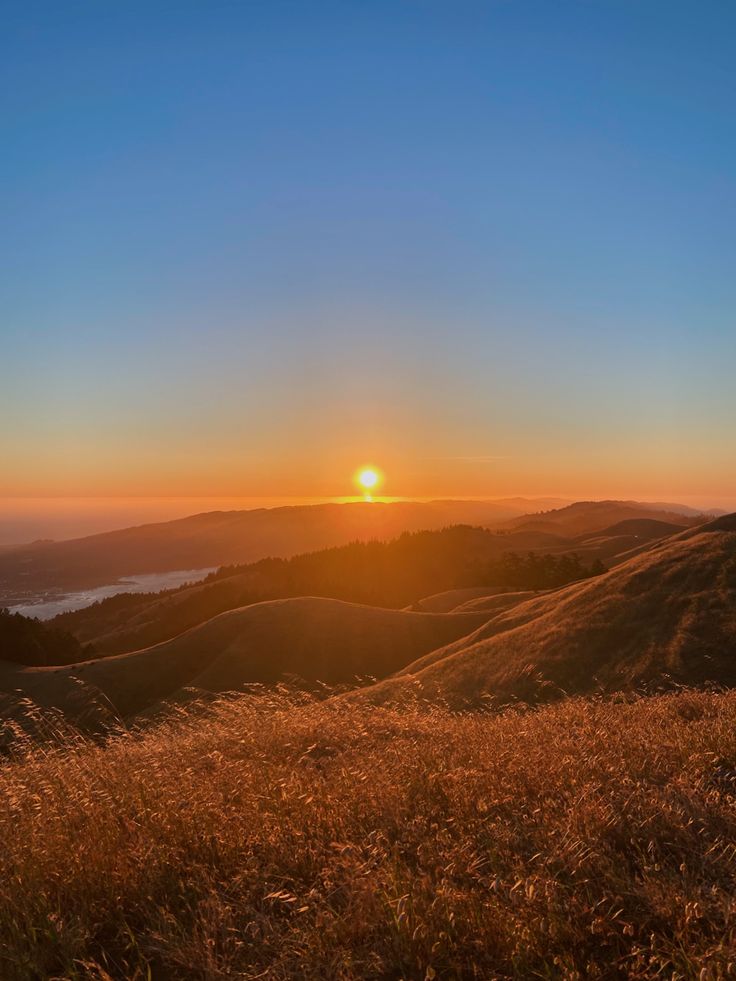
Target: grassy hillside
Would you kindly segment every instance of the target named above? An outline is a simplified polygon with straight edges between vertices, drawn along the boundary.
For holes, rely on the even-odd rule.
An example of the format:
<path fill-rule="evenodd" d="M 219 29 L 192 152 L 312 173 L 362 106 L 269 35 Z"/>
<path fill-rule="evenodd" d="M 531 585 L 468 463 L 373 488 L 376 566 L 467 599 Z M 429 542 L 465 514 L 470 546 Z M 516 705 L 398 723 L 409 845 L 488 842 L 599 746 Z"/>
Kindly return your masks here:
<path fill-rule="evenodd" d="M 11 694 L 20 691 L 41 705 L 61 708 L 70 716 L 96 725 L 110 706 L 117 713 L 127 716 L 151 707 L 160 700 L 181 696 L 185 688 L 217 693 L 255 684 L 298 683 L 301 687 L 318 688 L 322 685 L 354 684 L 360 679 L 385 677 L 431 651 L 475 630 L 488 617 L 483 613 L 448 615 L 387 610 L 319 598 L 304 597 L 256 604 L 220 615 L 169 641 L 134 653 L 92 660 L 60 668 L 25 668 L 0 663 L 0 691 Z"/>
<path fill-rule="evenodd" d="M 441 697 L 456 705 L 477 704 L 489 696 L 496 700 L 546 700 L 562 694 L 624 689 L 653 683 L 698 685 L 708 682 L 736 686 L 736 515 L 731 515 L 663 540 L 604 575 L 520 603 L 495 617 L 471 636 L 432 653 L 404 670 L 399 678 L 387 680 L 371 689 L 370 698 L 397 699 L 418 689 L 426 697 Z"/>
<path fill-rule="evenodd" d="M 443 591 L 424 597 L 412 605 L 412 609 L 428 612 L 448 613 L 456 610 L 465 603 L 476 600 L 493 598 L 503 602 L 502 598 L 509 594 L 508 587 L 474 586 L 476 587 L 462 587 Z"/>
<path fill-rule="evenodd" d="M 21 743 L 0 771 L 0 976 L 9 981 L 36 979 L 181 979 L 255 978 L 333 981 L 454 978 L 726 978 L 736 961 L 734 775 L 736 771 L 736 694 L 685 693 L 620 704 L 574 700 L 538 711 L 494 716 L 412 707 L 400 712 L 331 701 L 296 705 L 281 698 L 243 698 L 178 718 L 137 736 L 124 734 L 102 746 L 78 739 L 37 749 Z"/>

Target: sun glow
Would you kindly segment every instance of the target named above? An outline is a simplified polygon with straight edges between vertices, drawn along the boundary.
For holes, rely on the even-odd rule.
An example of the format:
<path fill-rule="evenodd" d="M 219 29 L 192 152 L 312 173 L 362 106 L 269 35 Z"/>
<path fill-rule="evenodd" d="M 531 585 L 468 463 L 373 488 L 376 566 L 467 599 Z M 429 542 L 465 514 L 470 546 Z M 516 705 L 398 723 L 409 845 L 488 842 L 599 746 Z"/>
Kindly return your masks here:
<path fill-rule="evenodd" d="M 355 474 L 355 480 L 363 492 L 365 500 L 371 501 L 371 494 L 381 483 L 382 477 L 379 471 L 372 467 L 363 467 Z"/>
<path fill-rule="evenodd" d="M 366 469 L 359 472 L 358 481 L 363 488 L 367 490 L 373 489 L 378 484 L 378 475 L 373 469 Z"/>

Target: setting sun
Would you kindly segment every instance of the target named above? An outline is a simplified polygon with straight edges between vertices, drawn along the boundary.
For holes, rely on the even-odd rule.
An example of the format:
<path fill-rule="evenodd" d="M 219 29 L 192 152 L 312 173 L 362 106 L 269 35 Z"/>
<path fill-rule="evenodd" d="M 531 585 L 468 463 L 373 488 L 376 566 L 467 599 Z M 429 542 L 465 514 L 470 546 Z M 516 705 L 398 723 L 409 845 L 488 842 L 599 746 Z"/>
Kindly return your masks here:
<path fill-rule="evenodd" d="M 364 468 L 357 473 L 356 480 L 362 489 L 368 493 L 377 487 L 381 479 L 378 471 L 373 468 Z"/>

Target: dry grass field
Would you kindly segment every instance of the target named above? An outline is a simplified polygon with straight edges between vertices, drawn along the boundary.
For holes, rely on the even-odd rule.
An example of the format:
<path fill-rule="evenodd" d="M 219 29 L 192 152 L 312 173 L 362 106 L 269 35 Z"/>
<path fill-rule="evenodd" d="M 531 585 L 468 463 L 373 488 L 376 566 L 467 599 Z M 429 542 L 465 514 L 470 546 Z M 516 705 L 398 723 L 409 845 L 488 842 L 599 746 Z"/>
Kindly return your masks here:
<path fill-rule="evenodd" d="M 282 695 L 243 696 L 185 710 L 137 734 L 122 732 L 101 744 L 64 731 L 34 744 L 20 735 L 0 771 L 0 978 L 251 979 L 725 978 L 736 972 L 736 693 L 681 693 L 624 701 L 571 699 L 542 709 L 466 715 L 419 704 L 389 710 L 338 698 L 319 701 Z"/>

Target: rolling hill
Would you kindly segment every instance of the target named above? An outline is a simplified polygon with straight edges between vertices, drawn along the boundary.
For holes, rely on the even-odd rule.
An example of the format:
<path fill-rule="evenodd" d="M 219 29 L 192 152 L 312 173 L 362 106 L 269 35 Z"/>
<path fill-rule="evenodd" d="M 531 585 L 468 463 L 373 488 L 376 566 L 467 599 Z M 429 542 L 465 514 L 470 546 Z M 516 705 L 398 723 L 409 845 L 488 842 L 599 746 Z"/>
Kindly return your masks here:
<path fill-rule="evenodd" d="M 489 698 L 496 702 L 549 700 L 564 694 L 630 689 L 643 686 L 700 685 L 710 682 L 730 686 L 736 684 L 736 515 L 729 515 L 659 542 L 604 575 L 522 602 L 499 614 L 471 635 L 429 654 L 358 696 L 389 703 L 418 693 L 425 698 L 441 697 L 456 706 L 479 705 Z"/>
<path fill-rule="evenodd" d="M 467 600 L 455 607 L 451 612 L 455 613 L 482 612 L 495 615 L 521 603 L 541 595 L 546 595 L 554 590 L 523 590 L 521 591 L 507 591 L 500 593 L 480 596 Z"/>
<path fill-rule="evenodd" d="M 445 590 L 422 598 L 414 602 L 410 608 L 420 612 L 450 613 L 466 602 L 482 597 L 494 596 L 508 592 L 508 587 L 474 586 L 472 587 L 463 587 Z"/>
<path fill-rule="evenodd" d="M 333 598 L 380 607 L 399 608 L 408 606 L 429 612 L 448 612 L 451 607 L 423 598 L 431 593 L 468 586 L 474 596 L 487 594 L 495 584 L 504 585 L 504 569 L 495 567 L 508 553 L 538 553 L 561 556 L 578 551 L 585 557 L 568 569 L 545 568 L 548 574 L 562 576 L 553 583 L 538 582 L 528 578 L 533 570 L 519 570 L 520 582 L 506 583 L 507 588 L 556 585 L 582 577 L 603 554 L 607 560 L 618 550 L 628 550 L 642 539 L 617 535 L 596 545 L 536 532 L 521 531 L 500 535 L 488 529 L 456 526 L 440 530 L 406 533 L 391 542 L 356 543 L 284 559 L 268 559 L 246 566 L 224 568 L 203 582 L 156 595 L 120 595 L 93 606 L 55 618 L 54 625 L 75 634 L 81 642 L 93 644 L 97 654 L 121 653 L 163 641 L 224 611 L 260 601 L 307 595 Z"/>
<path fill-rule="evenodd" d="M 126 716 L 141 711 L 190 687 L 216 693 L 252 684 L 272 684 L 298 678 L 308 687 L 352 683 L 359 677 L 381 677 L 393 673 L 416 658 L 476 629 L 487 618 L 483 613 L 447 615 L 384 610 L 332 600 L 308 597 L 260 603 L 225 613 L 165 643 L 128 654 L 58 668 L 28 667 L 6 663 L 0 664 L 0 691 L 6 693 L 6 710 L 12 707 L 12 693 L 21 692 L 41 706 L 58 708 L 74 718 L 93 720 L 99 716 L 101 702 L 111 705 L 116 712 Z"/>

